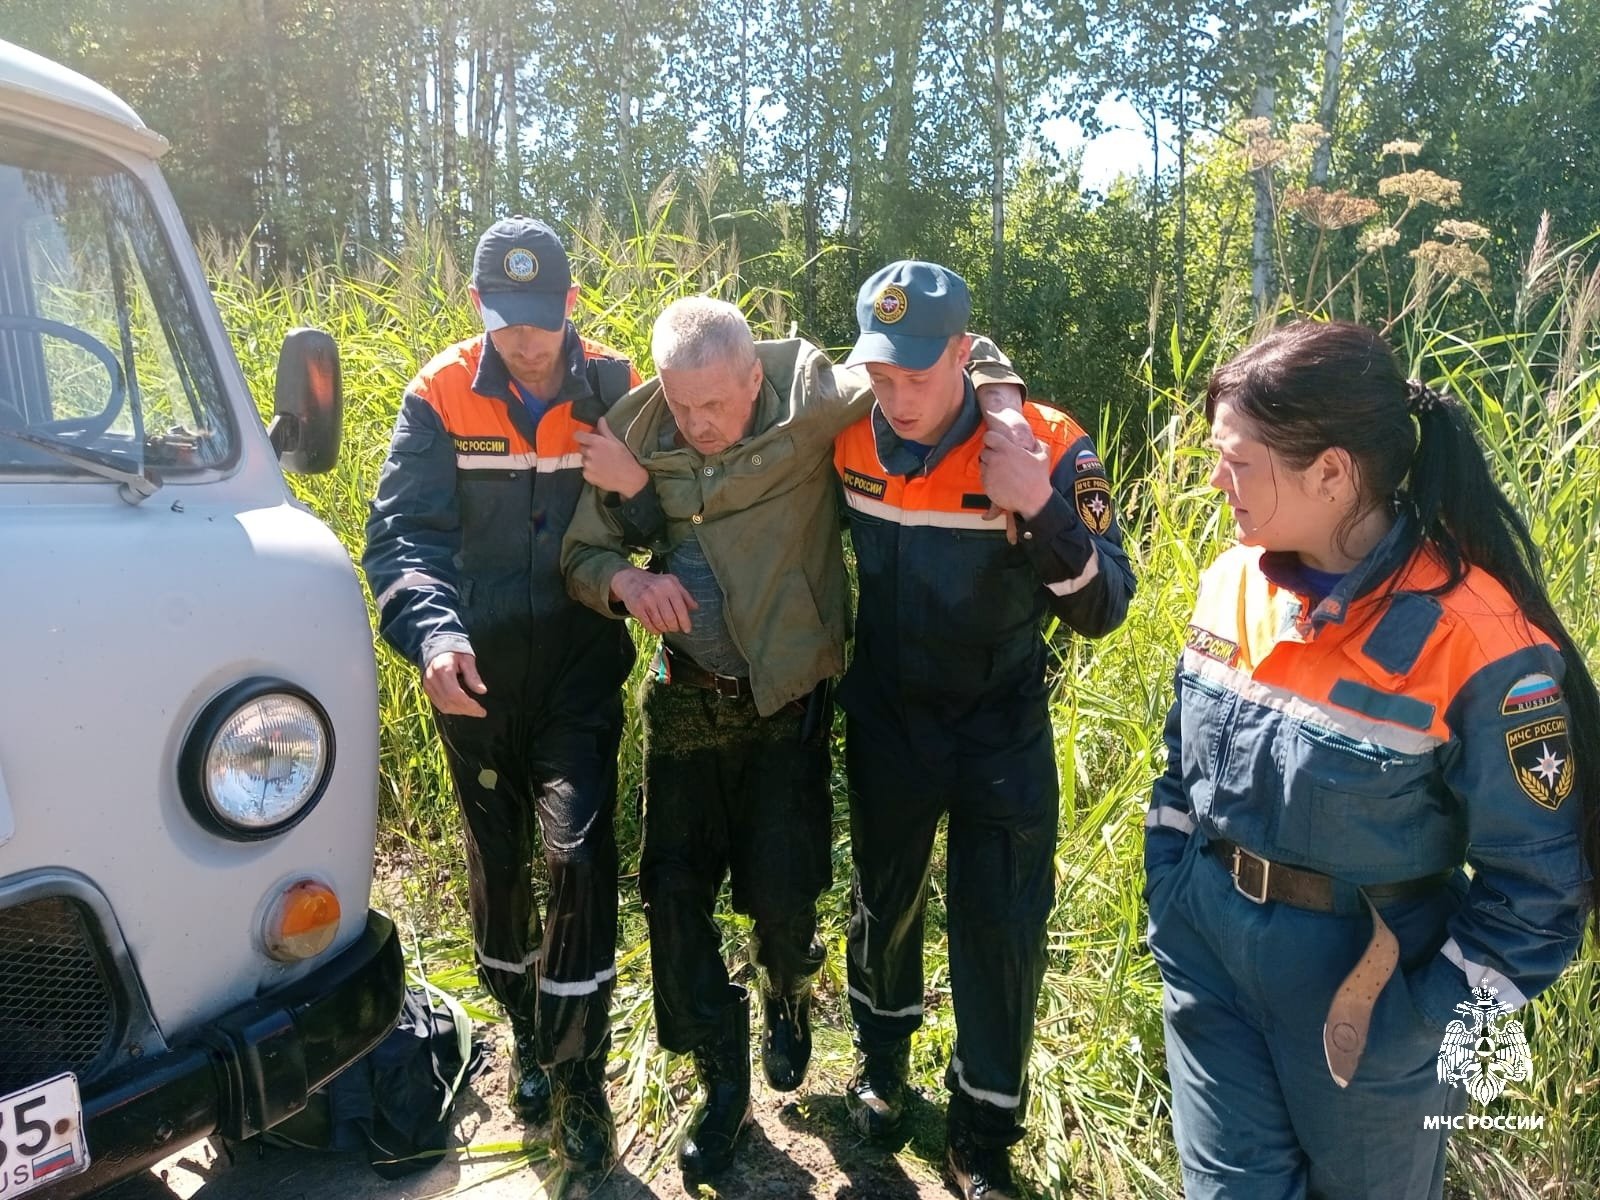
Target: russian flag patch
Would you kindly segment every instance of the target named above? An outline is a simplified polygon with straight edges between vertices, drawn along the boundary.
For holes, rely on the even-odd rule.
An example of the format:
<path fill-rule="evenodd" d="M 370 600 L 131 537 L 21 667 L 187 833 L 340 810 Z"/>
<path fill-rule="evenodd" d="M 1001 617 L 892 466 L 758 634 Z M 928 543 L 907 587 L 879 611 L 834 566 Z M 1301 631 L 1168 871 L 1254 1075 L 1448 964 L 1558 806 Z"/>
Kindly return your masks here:
<path fill-rule="evenodd" d="M 1559 686 L 1550 674 L 1534 673 L 1522 677 L 1513 684 L 1504 697 L 1501 709 L 1502 715 L 1517 715 L 1559 703 L 1562 697 Z"/>

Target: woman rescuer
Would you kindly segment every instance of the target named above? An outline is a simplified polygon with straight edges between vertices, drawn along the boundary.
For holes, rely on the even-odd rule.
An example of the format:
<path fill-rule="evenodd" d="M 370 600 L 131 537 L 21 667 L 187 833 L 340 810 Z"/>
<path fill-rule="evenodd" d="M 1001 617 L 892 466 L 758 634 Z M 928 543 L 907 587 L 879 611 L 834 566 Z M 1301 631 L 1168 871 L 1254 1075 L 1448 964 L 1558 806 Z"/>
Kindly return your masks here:
<path fill-rule="evenodd" d="M 1448 1126 L 1443 1120 L 1530 1073 L 1528 1049 L 1513 1011 L 1550 984 L 1576 953 L 1593 893 L 1600 791 L 1600 706 L 1592 678 L 1548 599 L 1527 527 L 1489 476 L 1467 414 L 1454 399 L 1402 377 L 1390 348 L 1373 332 L 1352 324 L 1300 322 L 1278 329 L 1215 371 L 1205 406 L 1219 460 L 1211 480 L 1231 505 L 1240 541 L 1204 571 L 1165 731 L 1169 761 L 1145 820 L 1149 941 L 1164 980 L 1164 1018 L 1175 1133 L 1187 1198 L 1440 1197 Z"/>

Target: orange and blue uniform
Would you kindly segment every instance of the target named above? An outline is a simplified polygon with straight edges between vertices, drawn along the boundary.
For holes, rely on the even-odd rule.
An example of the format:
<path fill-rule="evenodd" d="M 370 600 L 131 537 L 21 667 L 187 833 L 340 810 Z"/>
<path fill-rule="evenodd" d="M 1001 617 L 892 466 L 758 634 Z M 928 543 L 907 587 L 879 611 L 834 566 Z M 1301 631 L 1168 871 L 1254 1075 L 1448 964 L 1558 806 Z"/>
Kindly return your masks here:
<path fill-rule="evenodd" d="M 612 826 L 617 751 L 622 721 L 620 690 L 635 653 L 622 626 L 569 599 L 559 565 L 562 541 L 583 485 L 578 433 L 589 431 L 612 403 L 640 380 L 629 364 L 607 348 L 582 340 L 569 323 L 563 348 L 567 369 L 558 393 L 545 404 L 529 404 L 485 334 L 452 346 L 429 361 L 407 387 L 368 522 L 364 567 L 377 605 L 381 636 L 419 668 L 446 651 L 473 653 L 486 688 L 483 719 L 435 713 L 464 819 L 477 964 L 485 986 L 514 1018 L 537 1026 L 538 1058 L 545 1064 L 592 1057 L 605 1039 L 616 939 L 616 851 Z M 532 896 L 531 865 L 536 820 L 550 871 L 550 893 L 542 929 Z"/>
<path fill-rule="evenodd" d="M 1321 600 L 1303 590 L 1296 557 L 1240 547 L 1224 553 L 1204 574 L 1165 729 L 1168 763 L 1147 815 L 1146 862 L 1151 946 L 1166 983 L 1164 1006 L 1176 1134 L 1189 1197 L 1437 1197 L 1441 1192 L 1446 1133 L 1424 1130 L 1425 1117 L 1459 1112 L 1466 1094 L 1439 1080 L 1438 1061 L 1448 1022 L 1483 987 L 1514 1009 L 1552 982 L 1576 952 L 1583 932 L 1581 822 L 1559 651 L 1521 613 L 1500 582 L 1477 568 L 1447 592 L 1445 566 L 1417 543 L 1411 519 L 1403 516 L 1383 541 Z M 1364 1053 L 1346 1087 L 1334 1081 L 1322 1029 L 1334 997 L 1374 932 L 1365 899 L 1381 893 L 1373 905 L 1399 941 L 1399 968 L 1372 1002 Z M 1274 867 L 1326 875 L 1332 912 L 1260 899 Z M 1244 881 L 1219 845 L 1274 864 Z"/>
<path fill-rule="evenodd" d="M 1090 438 L 1066 416 L 1025 404 L 1026 419 L 1049 456 L 1053 496 L 1009 544 L 1002 520 L 984 520 L 988 504 L 979 461 L 984 425 L 970 382 L 955 424 L 925 455 L 900 440 L 877 408 L 838 437 L 835 451 L 858 568 L 859 602 L 853 657 L 838 697 L 845 710 L 855 876 L 848 965 L 850 1003 L 863 1050 L 886 1049 L 908 1037 L 922 1020 L 922 925 L 933 840 L 940 817 L 948 813 L 949 946 L 959 1033 L 946 1081 L 952 1090 L 952 1118 L 992 1145 L 1008 1145 L 1021 1138 L 1025 1069 L 1045 959 L 1044 930 L 1053 899 L 1059 788 L 1047 698 L 1044 623 L 1051 616 L 1083 635 L 1102 636 L 1121 624 L 1134 589 L 1104 467 Z"/>

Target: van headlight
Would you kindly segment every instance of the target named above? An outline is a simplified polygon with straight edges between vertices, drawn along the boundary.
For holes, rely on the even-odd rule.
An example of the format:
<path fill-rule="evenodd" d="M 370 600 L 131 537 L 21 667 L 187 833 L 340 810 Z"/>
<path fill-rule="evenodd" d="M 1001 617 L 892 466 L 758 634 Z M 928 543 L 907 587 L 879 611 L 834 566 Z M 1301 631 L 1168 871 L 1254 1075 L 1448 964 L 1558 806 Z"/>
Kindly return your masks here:
<path fill-rule="evenodd" d="M 278 679 L 254 678 L 230 687 L 206 705 L 189 733 L 180 756 L 180 788 L 188 810 L 204 827 L 235 840 L 259 840 L 283 832 L 308 815 L 324 790 L 333 766 L 334 740 L 326 713 L 304 689 Z"/>

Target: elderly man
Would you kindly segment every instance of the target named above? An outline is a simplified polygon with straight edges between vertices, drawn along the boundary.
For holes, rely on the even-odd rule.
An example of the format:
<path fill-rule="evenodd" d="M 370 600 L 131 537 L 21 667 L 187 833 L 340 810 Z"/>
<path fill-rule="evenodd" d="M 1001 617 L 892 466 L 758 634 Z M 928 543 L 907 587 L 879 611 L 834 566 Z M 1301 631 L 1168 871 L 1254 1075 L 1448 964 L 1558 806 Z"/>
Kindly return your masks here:
<path fill-rule="evenodd" d="M 1134 587 L 1100 458 L 1087 436 L 1070 418 L 1027 404 L 1009 430 L 988 425 L 966 374 L 968 290 L 959 275 L 933 263 L 893 263 L 864 283 L 858 298 L 859 339 L 848 361 L 867 368 L 878 404 L 838 438 L 835 462 L 843 483 L 859 576 L 859 613 L 853 659 L 842 686 L 855 882 L 848 945 L 849 994 L 861 1058 L 845 1099 L 859 1128 L 868 1135 L 888 1134 L 903 1115 L 910 1038 L 923 1015 L 922 935 L 931 857 L 938 823 L 948 814 L 948 907 L 951 979 L 958 1033 L 945 1081 L 950 1091 L 946 1168 L 965 1200 L 1013 1198 L 1007 1147 L 1023 1136 L 1026 1065 L 1044 962 L 1045 921 L 1052 905 L 1058 793 L 1041 625 L 1050 616 L 1083 635 L 1101 636 L 1121 623 Z M 993 506 L 1015 514 L 1015 543 L 983 516 Z"/>
<path fill-rule="evenodd" d="M 382 636 L 421 671 L 463 817 L 470 906 L 479 976 L 507 1012 L 513 1031 L 511 1103 L 525 1120 L 542 1122 L 555 1104 L 558 1152 L 568 1168 L 598 1169 L 610 1159 L 613 1139 L 604 1083 L 616 935 L 615 763 L 622 723 L 620 688 L 634 659 L 625 632 L 569 599 L 558 567 L 561 540 L 582 488 L 577 441 L 639 377 L 616 353 L 580 337 L 569 320 L 578 294 L 563 246 L 547 224 L 511 216 L 486 229 L 476 248 L 470 296 L 486 330 L 435 355 L 407 386 L 370 516 L 363 564 L 377 605 Z M 551 880 L 543 926 L 534 903 L 531 867 L 537 829 Z"/>
<path fill-rule="evenodd" d="M 563 558 L 572 594 L 601 613 L 631 615 L 664 638 L 644 695 L 646 800 L 640 886 L 649 923 L 658 1041 L 670 1051 L 692 1054 L 707 1103 L 679 1157 L 686 1175 L 710 1175 L 727 1166 L 749 1113 L 749 1014 L 747 993 L 729 980 L 713 911 L 722 880 L 730 876 L 733 906 L 754 919 L 754 960 L 763 972 L 766 1025 L 762 1061 L 770 1084 L 783 1091 L 800 1085 L 810 1056 L 809 991 L 825 954 L 815 935 L 815 901 L 832 879 L 828 680 L 844 666 L 848 602 L 831 457 L 834 436 L 864 412 L 870 400 L 864 373 L 836 373 L 822 352 L 801 340 L 755 343 L 743 314 L 726 302 L 694 297 L 669 305 L 654 327 L 652 347 L 660 378 L 629 395 L 584 444 L 591 484 L 569 531 Z M 651 571 L 637 568 L 625 557 L 625 527 L 661 530 Z M 1002 363 L 976 367 L 988 378 L 1017 381 Z"/>

